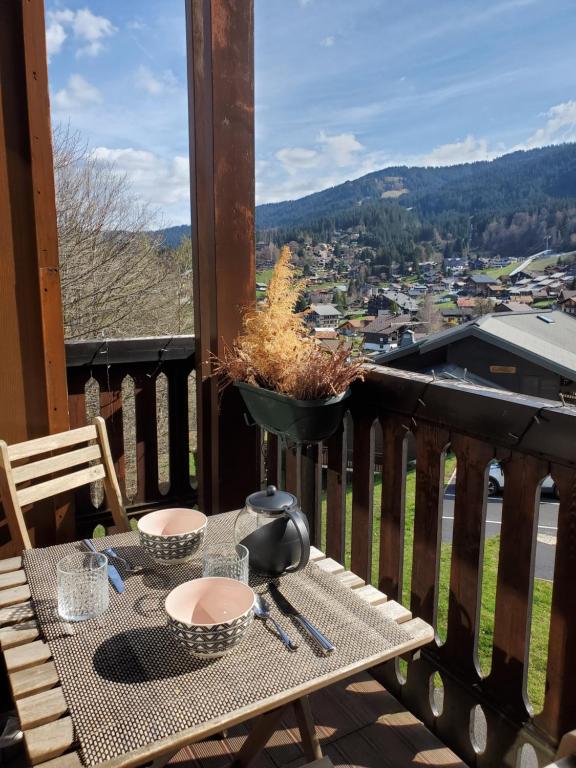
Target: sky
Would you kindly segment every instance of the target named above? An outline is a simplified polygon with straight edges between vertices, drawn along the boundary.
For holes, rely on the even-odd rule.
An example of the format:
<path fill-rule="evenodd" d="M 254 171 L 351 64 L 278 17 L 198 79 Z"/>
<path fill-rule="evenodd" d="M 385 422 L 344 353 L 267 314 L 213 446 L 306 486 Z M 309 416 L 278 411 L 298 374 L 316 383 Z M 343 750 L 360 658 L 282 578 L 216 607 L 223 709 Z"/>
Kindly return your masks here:
<path fill-rule="evenodd" d="M 256 83 L 256 195 L 258 203 L 294 199 L 390 165 L 444 165 L 490 159 L 506 152 L 576 140 L 576 16 L 572 0 L 255 0 Z M 157 226 L 190 223 L 184 0 L 81 0 L 45 0 L 52 119 L 79 132 L 95 158 L 127 176 L 136 198 L 151 205 L 157 212 Z"/>

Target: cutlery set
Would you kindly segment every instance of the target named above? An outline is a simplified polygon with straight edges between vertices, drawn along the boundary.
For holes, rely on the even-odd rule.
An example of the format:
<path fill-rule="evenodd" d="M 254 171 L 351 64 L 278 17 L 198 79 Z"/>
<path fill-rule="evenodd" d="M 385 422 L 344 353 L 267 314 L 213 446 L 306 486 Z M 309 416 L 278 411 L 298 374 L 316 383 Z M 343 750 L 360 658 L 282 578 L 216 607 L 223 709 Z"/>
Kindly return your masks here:
<path fill-rule="evenodd" d="M 295 623 L 299 625 L 316 644 L 323 654 L 327 655 L 335 650 L 334 645 L 304 616 L 294 607 L 273 582 L 270 582 L 268 586 L 269 593 L 282 614 L 293 619 Z M 134 573 L 142 570 L 120 555 L 113 548 L 109 547 L 102 551 L 108 558 L 108 579 L 117 593 L 122 593 L 126 590 L 122 577 L 115 564 L 119 564 L 127 574 Z M 273 625 L 278 637 L 288 650 L 296 651 L 299 647 L 287 634 L 270 612 L 270 605 L 261 594 L 256 593 L 253 609 L 255 616 L 265 622 L 269 622 Z M 98 553 L 98 551 L 90 539 L 84 539 L 83 543 L 91 552 Z"/>

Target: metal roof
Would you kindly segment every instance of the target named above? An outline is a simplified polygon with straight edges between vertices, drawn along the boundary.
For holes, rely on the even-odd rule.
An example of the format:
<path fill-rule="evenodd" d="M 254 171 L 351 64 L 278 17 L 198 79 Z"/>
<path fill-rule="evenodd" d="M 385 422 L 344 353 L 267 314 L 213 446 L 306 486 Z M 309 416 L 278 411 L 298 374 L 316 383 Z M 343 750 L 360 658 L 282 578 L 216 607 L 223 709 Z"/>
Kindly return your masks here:
<path fill-rule="evenodd" d="M 471 336 L 481 339 L 520 356 L 569 379 L 576 379 L 576 318 L 564 312 L 556 310 L 538 312 L 534 311 L 495 313 L 484 316 L 478 319 L 427 337 L 423 340 L 383 355 L 377 359 L 378 363 L 386 364 L 391 361 L 416 352 L 423 354 Z"/>
<path fill-rule="evenodd" d="M 320 316 L 340 316 L 341 312 L 332 304 L 313 304 L 310 306 L 310 310 Z"/>

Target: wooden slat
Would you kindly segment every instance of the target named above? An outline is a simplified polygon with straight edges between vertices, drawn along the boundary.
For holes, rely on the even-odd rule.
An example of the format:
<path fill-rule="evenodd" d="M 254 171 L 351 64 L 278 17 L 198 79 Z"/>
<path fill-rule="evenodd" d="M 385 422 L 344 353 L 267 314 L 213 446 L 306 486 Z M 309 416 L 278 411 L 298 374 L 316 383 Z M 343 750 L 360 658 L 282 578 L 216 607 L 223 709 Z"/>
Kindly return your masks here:
<path fill-rule="evenodd" d="M 19 586 L 27 582 L 26 576 L 24 570 L 20 570 L 18 571 L 13 571 L 8 573 L 0 574 L 0 590 L 2 590 L 13 587 Z"/>
<path fill-rule="evenodd" d="M 412 619 L 412 613 L 406 608 L 396 601 L 390 600 L 375 607 L 388 618 L 400 624 Z"/>
<path fill-rule="evenodd" d="M 355 589 L 355 593 L 364 600 L 374 606 L 385 603 L 387 600 L 387 596 L 383 593 L 371 585 L 369 584 Z"/>
<path fill-rule="evenodd" d="M 69 711 L 63 693 L 62 688 L 56 686 L 56 688 L 30 696 L 21 699 L 16 702 L 16 707 L 22 730 L 26 731 L 53 721 L 59 719 Z"/>
<path fill-rule="evenodd" d="M 351 570 L 366 581 L 370 581 L 372 556 L 372 524 L 374 469 L 374 441 L 373 418 L 362 414 L 354 416 L 353 439 L 353 482 L 351 561 Z"/>
<path fill-rule="evenodd" d="M 365 585 L 365 581 L 351 571 L 344 571 L 344 572 L 337 574 L 337 578 L 343 585 L 348 587 L 352 589 L 356 589 Z"/>
<path fill-rule="evenodd" d="M 35 765 L 59 756 L 63 754 L 74 745 L 74 732 L 71 717 L 65 717 L 55 721 L 24 732 L 24 742 L 30 762 Z"/>
<path fill-rule="evenodd" d="M 36 621 L 32 620 L 23 622 L 6 627 L 0 628 L 0 645 L 3 650 L 25 644 L 36 640 L 39 636 L 39 630 Z"/>
<path fill-rule="evenodd" d="M 19 671 L 10 674 L 9 679 L 13 696 L 15 700 L 43 691 L 48 690 L 56 686 L 59 682 L 59 677 L 53 662 L 50 661 L 44 664 Z"/>
<path fill-rule="evenodd" d="M 42 664 L 51 658 L 51 652 L 48 644 L 40 640 L 38 640 L 27 644 L 5 650 L 4 655 L 7 671 L 10 673 L 15 672 Z"/>
<path fill-rule="evenodd" d="M 344 566 L 339 563 L 331 558 L 326 558 L 322 560 L 317 562 L 317 566 L 324 571 L 335 575 L 344 572 L 345 570 Z"/>
<path fill-rule="evenodd" d="M 327 442 L 327 475 L 326 506 L 326 547 L 327 555 L 339 561 L 344 561 L 345 536 L 347 462 L 347 451 L 346 428 L 347 418 L 345 418 L 340 428 Z"/>
<path fill-rule="evenodd" d="M 103 465 L 97 465 L 79 471 L 20 490 L 17 494 L 18 500 L 21 506 L 23 506 L 54 495 L 59 494 L 100 479 L 104 478 L 105 472 Z"/>
<path fill-rule="evenodd" d="M 447 638 L 442 652 L 450 662 L 459 668 L 459 673 L 471 682 L 477 682 L 480 676 L 475 657 L 481 598 L 481 555 L 483 546 L 488 472 L 488 465 L 494 454 L 493 448 L 485 443 L 463 436 L 453 435 L 451 445 L 457 459 L 456 492 L 454 509 Z"/>
<path fill-rule="evenodd" d="M 404 546 L 405 490 L 407 456 L 406 437 L 407 433 L 401 418 L 393 416 L 380 419 L 383 440 L 382 447 L 382 482 L 381 505 L 380 543 L 378 587 L 393 599 L 399 599 L 401 590 Z"/>
<path fill-rule="evenodd" d="M 68 752 L 68 753 L 48 761 L 39 764 L 38 768 L 83 768 L 83 764 L 78 753 L 76 752 Z"/>
<path fill-rule="evenodd" d="M 529 715 L 523 693 L 527 655 L 528 624 L 530 613 L 534 560 L 533 555 L 537 530 L 537 508 L 539 504 L 539 484 L 549 471 L 547 464 L 521 454 L 513 453 L 510 459 L 503 463 L 505 482 L 495 608 L 492 661 L 492 669 L 486 681 L 491 691 L 521 718 Z"/>
<path fill-rule="evenodd" d="M 34 618 L 35 614 L 31 602 L 25 601 L 27 602 L 20 602 L 0 609 L 0 627 L 27 620 Z"/>
<path fill-rule="evenodd" d="M 416 479 L 411 604 L 412 612 L 435 626 L 437 603 L 439 554 L 444 482 L 443 471 L 444 467 L 443 452 L 449 438 L 448 433 L 444 430 L 423 423 L 418 425 L 416 433 Z"/>
<path fill-rule="evenodd" d="M 98 459 L 101 455 L 101 453 L 99 445 L 92 445 L 77 450 L 44 459 L 13 468 L 12 473 L 15 484 L 19 484 L 26 481 L 34 479 Z"/>
<path fill-rule="evenodd" d="M 557 740 L 574 726 L 574 714 L 576 710 L 576 628 L 576 591 L 574 579 L 576 572 L 576 479 L 574 470 L 552 465 L 552 475 L 560 494 L 560 502 L 558 516 L 558 526 L 550 623 L 546 680 L 546 692 L 543 711 L 536 718 L 537 725 L 545 731 L 551 739 Z M 574 739 L 576 751 L 576 733 Z"/>
<path fill-rule="evenodd" d="M 14 557 L 5 559 L 0 561 L 0 574 L 6 573 L 19 570 L 22 566 L 22 559 L 19 555 L 18 557 Z"/>
<path fill-rule="evenodd" d="M 123 402 L 122 385 L 124 377 L 123 367 L 105 366 L 101 368 L 97 368 L 93 371 L 93 375 L 99 385 L 100 415 L 105 421 L 106 432 L 115 474 L 121 489 L 125 494 L 125 476 L 126 478 L 124 439 L 123 414 Z M 106 353 L 102 356 L 106 359 Z"/>
<path fill-rule="evenodd" d="M 191 368 L 192 360 L 167 364 L 165 369 L 168 380 L 168 409 L 170 490 L 171 494 L 185 496 L 190 493 L 190 444 L 188 402 L 188 379 Z"/>
<path fill-rule="evenodd" d="M 309 522 L 311 542 L 316 543 L 321 542 L 322 528 L 321 502 L 322 490 L 322 472 L 321 461 L 322 451 L 320 445 L 308 445 L 301 448 L 301 489 L 300 496 L 301 508 Z"/>
<path fill-rule="evenodd" d="M 403 628 L 412 634 L 415 639 L 424 642 L 430 642 L 434 640 L 434 631 L 430 624 L 418 617 L 409 620 L 403 623 Z"/>
<path fill-rule="evenodd" d="M 281 473 L 280 467 L 281 451 L 279 444 L 279 440 L 277 436 L 271 433 L 267 433 L 266 456 L 266 470 L 267 484 L 279 487 L 280 483 Z"/>
<path fill-rule="evenodd" d="M 0 591 L 0 608 L 3 608 L 23 603 L 29 600 L 31 596 L 29 587 L 27 584 L 3 590 Z"/>
<path fill-rule="evenodd" d="M 311 546 L 310 551 L 310 562 L 317 562 L 321 560 L 325 559 L 326 555 L 320 550 L 314 546 Z"/>
<path fill-rule="evenodd" d="M 73 430 L 11 445 L 8 449 L 9 458 L 12 462 L 36 455 L 50 452 L 91 440 L 96 439 L 96 429 L 92 424 L 88 426 Z"/>

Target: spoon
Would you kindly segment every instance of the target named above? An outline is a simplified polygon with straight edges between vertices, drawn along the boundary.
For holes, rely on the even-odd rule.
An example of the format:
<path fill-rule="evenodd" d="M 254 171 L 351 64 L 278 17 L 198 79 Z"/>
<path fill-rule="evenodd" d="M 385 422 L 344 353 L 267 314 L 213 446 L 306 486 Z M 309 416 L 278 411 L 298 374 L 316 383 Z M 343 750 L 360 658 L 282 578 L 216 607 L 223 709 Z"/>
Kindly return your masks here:
<path fill-rule="evenodd" d="M 298 647 L 289 637 L 279 624 L 272 616 L 269 611 L 269 606 L 265 600 L 260 594 L 256 594 L 255 597 L 254 610 L 255 616 L 263 620 L 272 622 L 280 639 L 290 651 L 295 651 Z"/>

